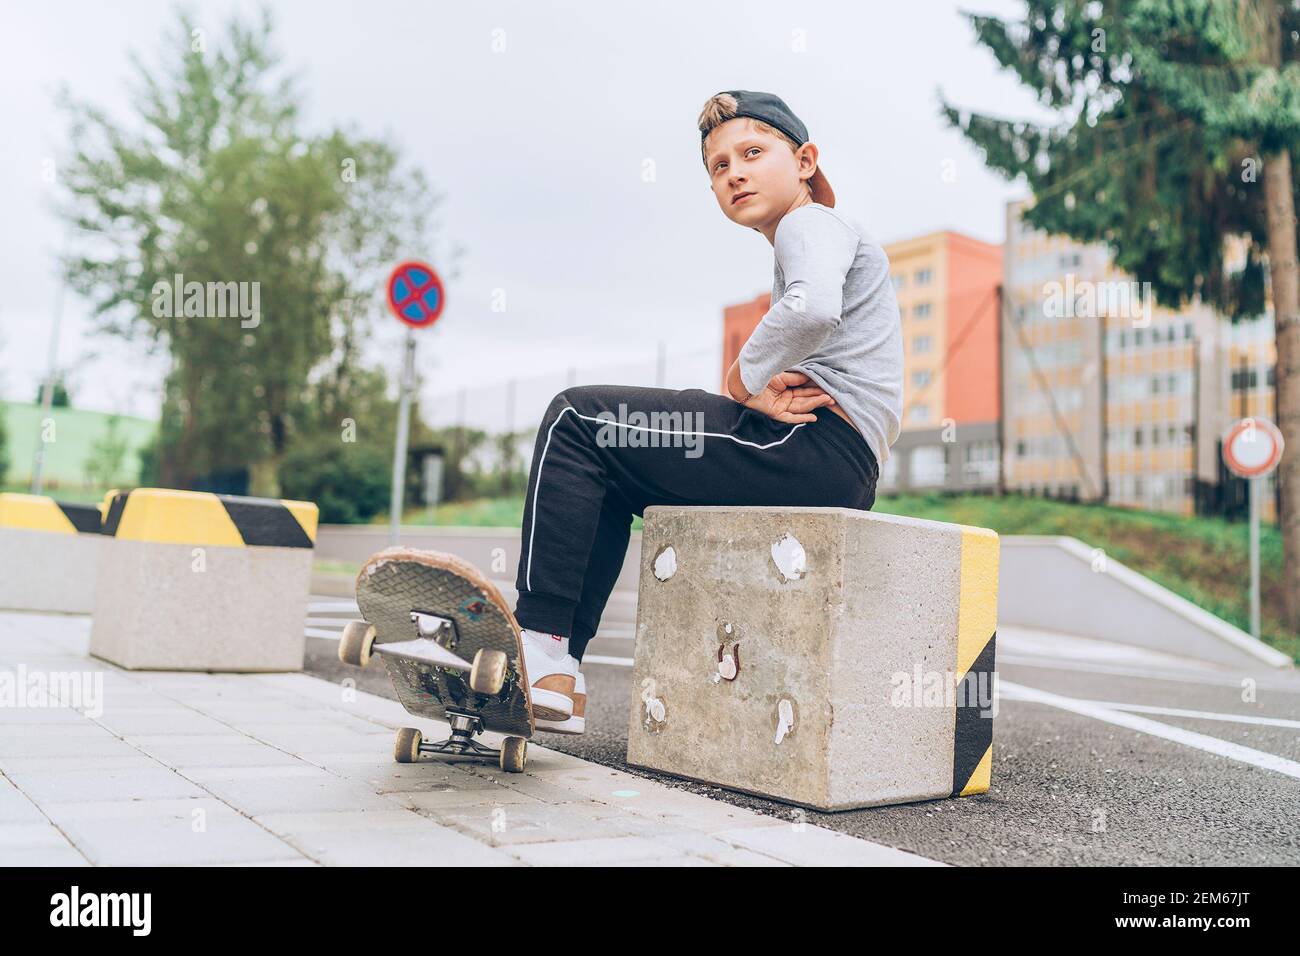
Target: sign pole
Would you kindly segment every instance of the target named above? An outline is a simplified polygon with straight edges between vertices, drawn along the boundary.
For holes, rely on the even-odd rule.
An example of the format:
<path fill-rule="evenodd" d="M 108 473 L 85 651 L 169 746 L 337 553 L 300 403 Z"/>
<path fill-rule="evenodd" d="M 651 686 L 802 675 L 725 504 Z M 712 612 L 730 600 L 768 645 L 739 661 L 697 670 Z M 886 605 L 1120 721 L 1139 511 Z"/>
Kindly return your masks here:
<path fill-rule="evenodd" d="M 405 462 L 407 456 L 411 395 L 414 385 L 414 361 L 416 345 L 413 328 L 408 326 L 406 333 L 403 368 L 399 387 L 400 397 L 393 467 L 393 476 L 390 499 L 391 529 L 390 540 L 392 545 L 399 545 L 403 505 L 405 477 Z"/>
<path fill-rule="evenodd" d="M 399 390 L 399 405 L 390 499 L 391 545 L 399 544 L 403 510 L 406 464 L 410 424 L 410 404 L 415 385 L 415 329 L 431 327 L 440 316 L 445 306 L 445 294 L 441 280 L 435 270 L 424 262 L 412 260 L 401 263 L 392 272 L 388 281 L 388 303 L 395 316 L 406 325 L 403 362 Z"/>
<path fill-rule="evenodd" d="M 1246 481 L 1249 505 L 1249 611 L 1251 636 L 1258 640 L 1261 634 L 1260 527 L 1262 504 L 1262 483 L 1265 477 L 1276 468 L 1283 454 L 1284 442 L 1281 432 L 1271 421 L 1263 418 L 1243 418 L 1230 427 L 1222 443 L 1222 456 L 1229 471 Z"/>
<path fill-rule="evenodd" d="M 1250 559 L 1250 621 L 1251 635 L 1258 640 L 1261 636 L 1260 605 L 1260 485 L 1263 478 L 1253 477 L 1248 479 L 1250 528 L 1249 537 Z"/>

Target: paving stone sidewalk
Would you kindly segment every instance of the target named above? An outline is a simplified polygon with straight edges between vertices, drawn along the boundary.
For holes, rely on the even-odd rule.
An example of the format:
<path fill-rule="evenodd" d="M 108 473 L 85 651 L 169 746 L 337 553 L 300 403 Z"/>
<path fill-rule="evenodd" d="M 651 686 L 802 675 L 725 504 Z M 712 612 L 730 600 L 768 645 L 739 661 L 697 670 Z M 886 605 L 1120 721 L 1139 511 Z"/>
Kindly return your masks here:
<path fill-rule="evenodd" d="M 928 859 L 804 823 L 763 815 L 531 744 L 527 772 L 509 775 L 485 763 L 392 762 L 393 728 L 411 725 L 440 740 L 447 725 L 411 717 L 395 702 L 303 674 L 251 675 L 124 671 L 88 656 L 88 617 L 0 612 L 0 865 L 656 865 L 938 865 Z M 83 688 L 85 710 L 43 705 L 42 690 L 58 683 Z M 489 733 L 481 739 L 495 747 L 500 737 Z"/>

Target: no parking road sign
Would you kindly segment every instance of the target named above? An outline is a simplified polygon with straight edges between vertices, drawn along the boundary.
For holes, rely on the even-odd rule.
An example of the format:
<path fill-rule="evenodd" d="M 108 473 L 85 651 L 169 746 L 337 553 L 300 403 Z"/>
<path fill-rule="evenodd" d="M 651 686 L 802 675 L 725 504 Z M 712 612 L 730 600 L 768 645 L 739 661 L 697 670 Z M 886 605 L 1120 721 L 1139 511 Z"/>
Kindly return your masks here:
<path fill-rule="evenodd" d="M 1265 476 L 1277 466 L 1283 451 L 1283 438 L 1279 429 L 1266 418 L 1245 418 L 1236 422 L 1230 429 L 1224 439 L 1222 451 L 1225 464 L 1234 474 L 1244 478 L 1256 478 Z"/>
<path fill-rule="evenodd" d="M 445 295 L 441 280 L 433 268 L 420 261 L 407 261 L 397 266 L 391 274 L 388 284 L 388 300 L 391 308 L 399 320 L 414 328 L 422 328 L 432 326 L 442 312 L 445 302 Z"/>

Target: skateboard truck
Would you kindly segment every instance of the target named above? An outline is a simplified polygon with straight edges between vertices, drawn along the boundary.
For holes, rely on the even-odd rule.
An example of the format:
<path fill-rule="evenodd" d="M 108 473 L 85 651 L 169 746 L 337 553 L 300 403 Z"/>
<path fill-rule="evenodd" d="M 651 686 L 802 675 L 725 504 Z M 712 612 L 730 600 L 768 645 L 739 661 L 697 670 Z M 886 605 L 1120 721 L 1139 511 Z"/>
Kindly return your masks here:
<path fill-rule="evenodd" d="M 511 773 L 523 771 L 526 760 L 526 740 L 518 737 L 505 737 L 502 749 L 494 749 L 478 742 L 474 737 L 485 729 L 479 716 L 446 709 L 445 716 L 451 727 L 451 736 L 440 742 L 425 742 L 420 730 L 413 728 L 402 728 L 397 731 L 393 757 L 400 763 L 415 763 L 421 754 L 440 754 L 492 760 Z"/>
<path fill-rule="evenodd" d="M 418 635 L 423 638 L 430 638 L 436 641 L 448 650 L 453 650 L 459 642 L 459 636 L 454 620 L 425 612 L 417 611 L 410 611 L 410 618 L 415 625 Z M 439 635 L 445 631 L 445 639 L 439 639 Z"/>
<path fill-rule="evenodd" d="M 421 742 L 420 752 L 478 756 L 495 759 L 499 758 L 500 751 L 477 742 L 473 737 L 484 730 L 480 717 L 448 710 L 446 716 L 451 728 L 451 736 L 440 742 Z"/>

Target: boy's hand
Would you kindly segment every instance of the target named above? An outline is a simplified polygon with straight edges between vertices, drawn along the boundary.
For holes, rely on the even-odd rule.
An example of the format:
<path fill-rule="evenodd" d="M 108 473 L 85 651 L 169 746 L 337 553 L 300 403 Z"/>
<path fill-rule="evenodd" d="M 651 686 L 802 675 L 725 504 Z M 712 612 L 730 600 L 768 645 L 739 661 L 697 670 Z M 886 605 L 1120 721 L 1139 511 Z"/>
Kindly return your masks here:
<path fill-rule="evenodd" d="M 786 371 L 777 374 L 767 384 L 761 393 L 749 397 L 743 404 L 779 421 L 790 423 L 810 422 L 816 420 L 816 416 L 811 413 L 814 408 L 836 405 L 834 399 L 819 386 L 804 384 L 810 382 L 809 377 L 802 372 Z M 728 378 L 729 391 L 733 382 L 739 382 L 738 361 L 732 365 Z M 743 393 L 743 383 L 736 388 Z M 735 392 L 731 396 L 735 401 Z"/>

